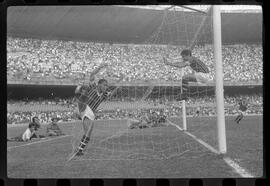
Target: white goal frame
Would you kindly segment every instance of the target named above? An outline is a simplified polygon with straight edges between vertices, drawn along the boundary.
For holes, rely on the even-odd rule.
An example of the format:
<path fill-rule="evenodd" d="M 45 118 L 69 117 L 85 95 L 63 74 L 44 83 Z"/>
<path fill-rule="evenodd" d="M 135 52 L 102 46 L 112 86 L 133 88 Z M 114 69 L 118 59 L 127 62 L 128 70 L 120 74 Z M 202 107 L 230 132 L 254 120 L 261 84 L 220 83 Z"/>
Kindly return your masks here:
<path fill-rule="evenodd" d="M 213 5 L 212 9 L 213 17 L 213 33 L 214 47 L 213 45 L 214 50 L 215 72 L 216 77 L 215 78 L 216 95 L 217 115 L 217 133 L 219 153 L 224 154 L 227 152 L 226 135 L 225 121 L 224 108 L 224 99 L 223 80 L 223 76 L 222 57 L 222 53 L 221 26 L 221 22 L 220 7 L 217 5 Z"/>
<path fill-rule="evenodd" d="M 222 50 L 221 29 L 221 20 L 220 9 L 219 5 L 213 5 L 210 9 L 209 13 L 212 13 L 213 33 L 213 45 L 214 51 L 215 73 L 215 88 L 217 115 L 216 114 L 217 120 L 217 132 L 218 148 L 218 152 L 221 154 L 227 154 L 226 133 L 225 121 L 224 106 L 224 98 L 223 77 L 222 56 Z M 183 126 L 183 130 L 186 131 L 187 130 L 186 111 L 186 105 L 185 100 L 182 100 L 182 110 Z M 197 31 L 190 46 L 191 49 L 193 46 L 194 41 L 197 37 L 198 33 L 202 27 L 205 21 L 205 18 Z M 183 73 L 183 68 L 182 70 L 182 75 Z"/>

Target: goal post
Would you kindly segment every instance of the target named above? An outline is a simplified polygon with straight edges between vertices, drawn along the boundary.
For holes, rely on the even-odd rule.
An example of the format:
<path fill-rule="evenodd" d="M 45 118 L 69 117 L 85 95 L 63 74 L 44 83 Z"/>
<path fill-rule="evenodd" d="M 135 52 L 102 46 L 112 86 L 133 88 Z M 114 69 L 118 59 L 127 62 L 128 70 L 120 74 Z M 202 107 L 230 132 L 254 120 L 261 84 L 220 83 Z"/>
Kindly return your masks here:
<path fill-rule="evenodd" d="M 183 130 L 186 131 L 187 129 L 186 114 L 186 104 L 184 99 L 182 102 L 182 110 L 183 124 Z"/>
<path fill-rule="evenodd" d="M 224 109 L 224 101 L 223 80 L 223 76 L 222 57 L 222 53 L 221 26 L 221 20 L 220 9 L 218 5 L 213 5 L 212 9 L 213 13 L 213 30 L 214 52 L 215 72 L 216 76 L 215 78 L 216 96 L 217 116 L 217 132 L 218 144 L 219 152 L 223 154 L 227 153 L 226 136 L 225 122 Z"/>
<path fill-rule="evenodd" d="M 182 102 L 182 115 L 183 129 L 185 132 L 187 130 L 187 126 L 186 113 L 186 104 L 185 100 L 180 101 Z M 184 69 L 181 69 L 181 73 L 183 77 Z M 183 89 L 180 90 L 183 91 Z"/>

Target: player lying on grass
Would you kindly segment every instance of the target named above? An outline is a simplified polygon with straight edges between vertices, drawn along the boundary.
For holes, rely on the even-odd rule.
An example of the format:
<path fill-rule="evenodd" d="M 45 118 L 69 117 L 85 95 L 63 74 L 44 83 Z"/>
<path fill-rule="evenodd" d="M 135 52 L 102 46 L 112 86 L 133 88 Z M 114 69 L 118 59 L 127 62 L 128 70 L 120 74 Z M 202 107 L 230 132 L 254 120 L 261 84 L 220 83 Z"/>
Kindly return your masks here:
<path fill-rule="evenodd" d="M 94 82 L 95 78 L 95 75 L 102 69 L 108 66 L 107 64 L 103 64 L 92 72 L 90 76 L 90 81 L 88 86 L 82 85 L 77 86 L 76 90 L 75 91 L 75 99 L 77 103 L 77 107 L 78 109 L 77 111 L 80 117 L 79 117 L 82 121 L 84 132 L 83 136 L 78 147 L 76 148 L 74 154 L 70 157 L 69 161 L 70 160 L 75 156 L 83 155 L 83 152 L 87 145 L 90 139 L 93 130 L 95 117 L 95 113 L 100 104 L 104 101 L 110 97 L 116 92 L 117 88 L 112 89 L 114 90 L 109 90 L 108 80 L 104 79 L 100 79 L 97 84 Z M 119 80 L 116 82 L 118 82 L 122 81 L 124 77 L 122 75 Z"/>
<path fill-rule="evenodd" d="M 29 141 L 33 138 L 33 134 L 34 135 L 36 130 L 35 129 L 36 125 L 35 124 L 31 122 L 28 127 L 23 134 L 19 135 L 19 136 L 8 139 L 7 141 L 12 141 L 25 142 Z M 39 139 L 39 136 L 38 137 Z"/>
<path fill-rule="evenodd" d="M 139 129 L 155 127 L 164 126 L 164 124 L 166 121 L 166 115 L 161 111 L 158 113 L 154 111 L 152 113 L 148 112 L 147 112 L 142 116 L 138 119 L 128 119 L 129 123 L 129 128 L 132 129 Z"/>
<path fill-rule="evenodd" d="M 196 82 L 199 84 L 206 84 L 210 79 L 209 74 L 209 70 L 205 64 L 200 60 L 192 55 L 191 50 L 187 49 L 186 49 L 181 52 L 181 57 L 183 58 L 178 59 L 174 59 L 178 61 L 179 62 L 175 63 L 168 62 L 168 55 L 165 57 L 163 57 L 164 63 L 167 65 L 178 68 L 184 68 L 189 66 L 192 70 L 192 73 L 184 75 L 182 78 L 182 82 L 183 90 L 187 89 L 188 85 L 188 82 Z"/>
<path fill-rule="evenodd" d="M 64 134 L 60 128 L 57 123 L 58 119 L 57 116 L 53 116 L 51 120 L 53 121 L 47 126 L 47 131 L 46 129 L 47 136 L 57 136 L 64 135 Z"/>
<path fill-rule="evenodd" d="M 239 104 L 239 107 L 238 114 L 235 120 L 235 121 L 238 125 L 242 119 L 243 119 L 244 115 L 247 110 L 247 102 L 243 100 L 240 100 L 238 104 Z"/>

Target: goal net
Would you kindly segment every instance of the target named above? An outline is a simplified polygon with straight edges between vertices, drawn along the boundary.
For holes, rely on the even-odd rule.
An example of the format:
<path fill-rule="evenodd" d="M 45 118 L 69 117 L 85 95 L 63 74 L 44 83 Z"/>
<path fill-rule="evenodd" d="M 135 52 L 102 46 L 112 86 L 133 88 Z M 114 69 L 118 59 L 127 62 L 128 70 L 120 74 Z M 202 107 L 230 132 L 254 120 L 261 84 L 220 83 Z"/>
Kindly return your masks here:
<path fill-rule="evenodd" d="M 114 87 L 118 87 L 117 93 L 99 107 L 89 144 L 85 151 L 85 155 L 78 159 L 97 159 L 101 160 L 110 159 L 165 159 L 182 156 L 193 156 L 195 152 L 198 157 L 210 151 L 205 145 L 217 149 L 215 85 L 214 80 L 215 76 L 212 39 L 212 17 L 209 6 L 202 12 L 175 6 L 160 10 L 160 24 L 152 32 L 145 41 L 139 44 L 121 45 L 113 45 L 118 54 L 112 57 L 111 50 L 107 51 L 107 57 L 102 59 L 99 63 L 106 61 L 109 65 L 109 69 L 104 70 L 98 74 L 96 78 L 108 78 Z M 164 64 L 163 57 L 167 56 L 168 60 L 177 63 L 181 57 L 180 53 L 184 49 L 190 49 L 193 56 L 204 62 L 210 71 L 210 81 L 203 85 L 191 81 L 186 87 L 182 86 L 182 77 L 193 72 L 187 67 L 181 70 Z M 72 130 L 73 136 L 72 140 L 73 150 L 78 145 L 83 133 L 82 124 L 75 124 Z M 126 79 L 118 84 L 114 83 L 120 73 L 126 74 Z M 83 81 L 88 82 L 87 78 Z"/>

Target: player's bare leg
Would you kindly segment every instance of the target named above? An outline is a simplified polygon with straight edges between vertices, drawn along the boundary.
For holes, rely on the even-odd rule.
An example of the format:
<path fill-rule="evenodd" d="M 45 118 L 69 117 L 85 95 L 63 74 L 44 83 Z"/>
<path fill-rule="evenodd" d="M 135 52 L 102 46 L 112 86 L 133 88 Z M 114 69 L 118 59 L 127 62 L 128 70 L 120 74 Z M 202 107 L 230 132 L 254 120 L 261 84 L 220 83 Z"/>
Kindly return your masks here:
<path fill-rule="evenodd" d="M 189 84 L 189 82 L 195 82 L 197 81 L 195 76 L 193 75 L 195 74 L 187 74 L 183 76 L 182 79 L 182 91 L 180 95 L 177 99 L 178 101 L 183 100 L 187 100 L 188 96 Z"/>
<path fill-rule="evenodd" d="M 243 118 L 244 116 L 242 112 L 240 112 L 236 118 L 235 121 L 238 125 L 239 123 Z"/>
<path fill-rule="evenodd" d="M 83 124 L 84 130 L 84 134 L 81 140 L 78 148 L 79 152 L 82 152 L 86 147 L 90 139 L 90 137 L 92 133 L 94 126 L 94 122 L 86 117 L 85 119 L 84 117 Z"/>
<path fill-rule="evenodd" d="M 68 159 L 68 161 L 72 160 L 75 156 L 78 156 L 83 155 L 83 151 L 87 146 L 90 140 L 91 135 L 94 127 L 94 121 L 91 120 L 86 117 L 85 117 L 83 121 L 84 134 L 77 149 L 75 149 L 75 151 L 73 155 Z"/>
<path fill-rule="evenodd" d="M 197 82 L 197 81 L 196 77 L 194 73 L 190 73 L 192 74 L 187 74 L 183 76 L 183 81 L 192 82 Z"/>
<path fill-rule="evenodd" d="M 197 83 L 200 84 L 207 84 L 208 80 L 207 79 L 203 77 L 198 75 L 197 77 L 196 75 L 197 81 Z"/>

